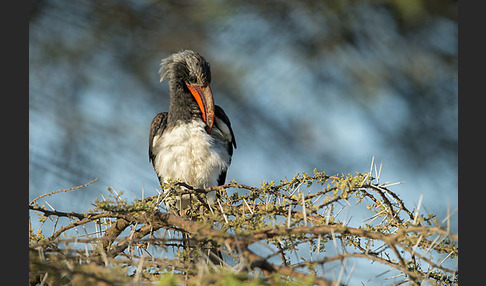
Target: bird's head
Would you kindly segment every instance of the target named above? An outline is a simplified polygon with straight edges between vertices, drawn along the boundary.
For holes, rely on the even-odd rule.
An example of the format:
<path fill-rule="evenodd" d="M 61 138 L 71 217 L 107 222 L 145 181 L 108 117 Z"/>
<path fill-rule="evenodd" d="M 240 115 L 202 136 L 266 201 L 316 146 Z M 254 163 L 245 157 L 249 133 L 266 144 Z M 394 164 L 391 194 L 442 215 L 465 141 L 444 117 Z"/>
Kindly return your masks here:
<path fill-rule="evenodd" d="M 199 107 L 203 121 L 205 122 L 207 126 L 206 130 L 210 134 L 214 121 L 214 104 L 212 92 L 210 86 L 211 78 L 210 65 L 202 56 L 195 52 L 190 50 L 185 50 L 173 54 L 162 60 L 160 69 L 161 81 L 167 78 L 171 87 L 176 87 L 185 91 L 188 91 L 193 96 Z"/>

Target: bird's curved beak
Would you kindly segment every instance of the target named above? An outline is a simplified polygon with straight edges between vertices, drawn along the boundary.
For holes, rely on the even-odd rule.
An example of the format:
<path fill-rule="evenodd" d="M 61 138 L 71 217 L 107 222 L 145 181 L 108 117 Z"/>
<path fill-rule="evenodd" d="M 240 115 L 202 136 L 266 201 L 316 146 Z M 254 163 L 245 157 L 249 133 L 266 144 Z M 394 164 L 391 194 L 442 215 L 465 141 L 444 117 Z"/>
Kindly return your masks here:
<path fill-rule="evenodd" d="M 209 85 L 205 86 L 202 86 L 198 84 L 193 84 L 185 83 L 193 96 L 196 100 L 199 107 L 201 111 L 203 120 L 207 125 L 206 130 L 208 134 L 211 132 L 214 121 L 214 104 L 213 97 L 211 89 Z"/>

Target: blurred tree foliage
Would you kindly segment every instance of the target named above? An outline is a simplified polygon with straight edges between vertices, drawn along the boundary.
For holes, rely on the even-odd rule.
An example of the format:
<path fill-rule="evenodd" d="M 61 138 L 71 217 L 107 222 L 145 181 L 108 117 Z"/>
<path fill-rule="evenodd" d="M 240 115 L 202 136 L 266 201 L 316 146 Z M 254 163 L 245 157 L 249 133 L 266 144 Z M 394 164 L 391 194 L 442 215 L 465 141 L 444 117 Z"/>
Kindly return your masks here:
<path fill-rule="evenodd" d="M 337 101 L 345 104 L 350 114 L 357 114 L 373 132 L 369 134 L 405 158 L 403 164 L 408 167 L 426 170 L 432 165 L 447 165 L 455 171 L 457 164 L 457 1 L 275 1 L 75 1 L 39 0 L 32 2 L 29 31 L 31 140 L 30 155 L 32 182 L 38 182 L 50 171 L 74 185 L 96 175 L 103 178 L 105 174 L 93 174 L 89 170 L 107 170 L 107 157 L 93 158 L 92 152 L 109 154 L 112 149 L 121 150 L 129 156 L 140 156 L 132 150 L 145 143 L 147 124 L 156 112 L 167 109 L 167 88 L 158 82 L 157 72 L 160 59 L 173 52 L 186 48 L 196 50 L 207 58 L 212 65 L 216 101 L 228 110 L 239 139 L 248 146 L 259 140 L 259 147 L 272 156 L 300 162 L 310 170 L 326 161 L 338 170 L 351 169 L 354 162 L 343 163 L 343 151 L 336 152 L 341 139 L 334 136 L 340 124 L 332 122 L 333 110 L 338 110 Z M 93 103 L 90 98 L 96 98 L 105 104 Z M 135 140 L 124 138 L 128 131 Z M 139 169 L 143 162 L 131 162 Z M 35 132 L 40 128 L 44 128 L 42 136 Z M 49 123 L 56 127 L 52 130 L 46 128 Z M 327 117 L 315 116 L 323 112 Z M 300 152 L 304 147 L 308 154 Z M 316 106 L 325 109 L 316 111 Z"/>

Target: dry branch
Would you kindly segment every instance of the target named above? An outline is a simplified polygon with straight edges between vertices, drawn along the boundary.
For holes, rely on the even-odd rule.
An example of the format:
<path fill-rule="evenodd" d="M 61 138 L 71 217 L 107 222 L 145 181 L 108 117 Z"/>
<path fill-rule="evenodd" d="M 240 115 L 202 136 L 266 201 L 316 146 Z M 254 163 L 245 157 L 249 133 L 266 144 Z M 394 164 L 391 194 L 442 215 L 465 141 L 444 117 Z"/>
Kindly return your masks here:
<path fill-rule="evenodd" d="M 164 199 L 159 195 L 128 203 L 118 192 L 111 198 L 95 202 L 96 208 L 83 214 L 46 209 L 37 205 L 34 199 L 28 206 L 44 220 L 48 217 L 67 217 L 71 222 L 53 230 L 51 236 L 44 236 L 41 230 L 31 230 L 30 250 L 38 255 L 31 267 L 32 281 L 38 281 L 47 275 L 67 277 L 72 280 L 81 277 L 114 284 L 120 283 L 121 277 L 111 278 L 108 274 L 80 266 L 87 262 L 108 266 L 125 274 L 122 281 L 138 280 L 154 281 L 166 279 L 163 273 L 171 273 L 192 285 L 195 280 L 187 277 L 196 277 L 212 284 L 222 279 L 204 280 L 205 275 L 230 275 L 245 280 L 260 279 L 285 284 L 288 279 L 298 279 L 320 285 L 332 285 L 341 284 L 342 275 L 327 276 L 326 271 L 316 271 L 337 262 L 344 266 L 345 261 L 351 259 L 374 261 L 393 270 L 398 283 L 407 282 L 418 284 L 427 281 L 433 284 L 458 284 L 458 270 L 443 261 L 457 259 L 458 253 L 457 242 L 458 236 L 446 230 L 433 215 L 414 215 L 399 196 L 373 179 L 371 173 L 342 176 L 330 176 L 316 170 L 313 175 L 298 174 L 290 180 L 263 182 L 259 188 L 236 183 L 199 190 L 183 182 L 170 182 L 160 187 L 173 190 L 172 195 L 192 194 L 201 195 L 216 190 L 220 196 L 216 207 L 208 206 L 202 201 L 196 201 L 185 217 L 165 209 Z M 180 248 L 183 233 L 188 233 L 196 242 L 217 244 L 225 255 L 225 263 L 222 267 L 183 258 L 195 255 Z M 342 221 L 342 209 L 365 207 L 371 217 L 358 225 L 349 225 L 349 220 Z M 81 236 L 76 228 L 94 226 L 96 231 Z M 310 258 L 298 250 L 305 245 L 310 249 Z M 264 251 L 254 251 L 255 247 L 264 247 Z M 136 269 L 135 273 L 130 273 L 130 265 Z M 61 191 L 45 194 L 52 195 Z"/>

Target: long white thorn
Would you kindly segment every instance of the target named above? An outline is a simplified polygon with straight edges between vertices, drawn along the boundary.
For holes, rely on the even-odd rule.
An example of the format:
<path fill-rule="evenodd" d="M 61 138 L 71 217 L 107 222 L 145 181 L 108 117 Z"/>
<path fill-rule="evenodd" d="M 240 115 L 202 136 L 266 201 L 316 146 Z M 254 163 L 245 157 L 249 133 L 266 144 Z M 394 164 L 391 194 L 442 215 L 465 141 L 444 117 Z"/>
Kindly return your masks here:
<path fill-rule="evenodd" d="M 219 198 L 217 201 L 222 213 L 225 220 L 226 224 L 229 224 L 227 217 L 225 214 L 223 209 L 220 203 Z"/>
<path fill-rule="evenodd" d="M 339 249 L 338 249 L 335 235 L 333 230 L 331 227 L 331 234 L 334 247 L 337 253 L 339 254 Z"/>
<path fill-rule="evenodd" d="M 377 174 L 377 182 L 378 182 L 381 176 L 382 167 L 383 163 L 381 161 L 380 164 L 379 170 Z M 376 169 L 375 170 L 376 172 Z"/>
<path fill-rule="evenodd" d="M 287 228 L 290 228 L 291 220 L 291 213 L 292 205 L 291 202 L 289 206 L 288 217 L 287 224 Z"/>
<path fill-rule="evenodd" d="M 445 258 L 440 261 L 438 265 L 441 266 L 447 259 L 448 258 L 452 255 L 453 252 L 450 252 Z"/>
<path fill-rule="evenodd" d="M 53 210 L 51 211 L 55 211 L 55 210 L 48 202 L 44 200 L 44 202 Z"/>
<path fill-rule="evenodd" d="M 405 181 L 398 181 L 400 182 L 390 183 L 386 183 L 383 185 L 382 186 L 383 188 L 387 188 L 388 187 L 397 185 L 405 183 Z"/>
<path fill-rule="evenodd" d="M 413 225 L 414 223 L 414 226 L 417 222 L 418 216 L 419 216 L 419 212 L 420 210 L 423 197 L 422 193 L 419 198 L 419 199 L 416 210 L 414 217 Z"/>
<path fill-rule="evenodd" d="M 331 207 L 329 206 L 327 210 L 325 211 L 327 212 L 326 219 L 326 225 L 328 225 L 330 220 Z"/>
<path fill-rule="evenodd" d="M 243 200 L 245 204 L 249 210 L 252 215 L 253 215 L 253 211 L 252 210 L 249 206 L 245 199 L 243 197 Z"/>
<path fill-rule="evenodd" d="M 442 224 L 446 222 L 447 222 L 447 231 L 450 232 L 450 218 L 457 210 L 457 208 L 453 209 L 455 210 L 450 211 L 450 204 L 448 204 L 447 213 L 448 213 L 446 217 L 441 221 Z"/>
<path fill-rule="evenodd" d="M 416 243 L 413 247 L 412 249 L 411 256 L 413 256 L 414 255 L 417 248 L 423 237 L 423 235 L 421 234 L 418 239 Z"/>
<path fill-rule="evenodd" d="M 372 174 L 374 162 L 374 154 L 372 157 L 370 169 L 369 173 L 370 177 Z"/>
<path fill-rule="evenodd" d="M 306 209 L 305 198 L 305 194 L 303 193 L 302 192 L 303 196 L 302 200 L 303 212 L 303 216 L 305 225 L 307 228 L 307 218 Z"/>
<path fill-rule="evenodd" d="M 340 272 L 338 276 L 338 278 L 334 285 L 341 285 L 341 281 L 346 267 L 346 259 L 343 259 L 341 268 Z"/>

